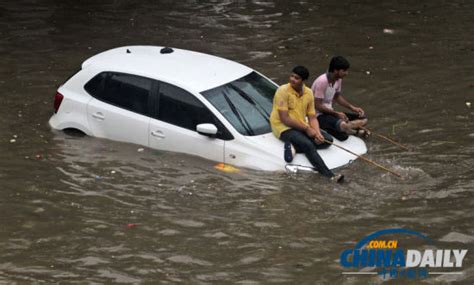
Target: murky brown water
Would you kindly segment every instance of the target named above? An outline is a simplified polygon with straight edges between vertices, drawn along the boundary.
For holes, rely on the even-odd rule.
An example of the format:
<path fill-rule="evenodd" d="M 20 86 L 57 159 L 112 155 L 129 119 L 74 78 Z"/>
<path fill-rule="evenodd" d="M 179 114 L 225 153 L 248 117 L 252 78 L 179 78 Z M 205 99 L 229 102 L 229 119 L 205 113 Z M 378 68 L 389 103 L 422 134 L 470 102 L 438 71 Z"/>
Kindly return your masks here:
<path fill-rule="evenodd" d="M 378 276 L 345 276 L 338 261 L 341 251 L 371 232 L 387 228 L 402 227 L 421 232 L 440 242 L 440 247 L 470 249 L 460 275 L 433 275 L 413 283 L 473 284 L 474 280 L 474 227 L 473 223 L 474 151 L 474 109 L 464 103 L 474 101 L 474 7 L 472 1 L 356 1 L 321 1 L 317 4 L 304 1 L 159 1 L 104 1 L 46 1 L 3 1 L 0 5 L 0 87 L 1 92 L 0 157 L 0 283 L 140 283 L 222 283 L 353 284 L 384 283 Z M 214 163 L 193 157 L 149 150 L 137 152 L 138 147 L 89 137 L 75 137 L 51 130 L 47 123 L 52 111 L 52 101 L 56 88 L 73 73 L 87 57 L 110 48 L 133 44 L 165 45 L 210 53 L 246 64 L 268 75 L 279 83 L 285 83 L 288 71 L 296 64 L 303 63 L 311 69 L 311 80 L 325 70 L 330 56 L 340 54 L 347 56 L 353 65 L 343 87 L 346 96 L 363 106 L 371 118 L 371 129 L 393 136 L 414 148 L 414 152 L 404 152 L 376 138 L 370 139 L 368 157 L 401 172 L 407 178 L 402 181 L 359 161 L 344 170 L 350 181 L 342 186 L 329 183 L 318 175 L 294 175 L 244 170 L 239 174 L 224 174 L 213 169 Z M 407 283 L 406 279 L 386 283 Z"/>

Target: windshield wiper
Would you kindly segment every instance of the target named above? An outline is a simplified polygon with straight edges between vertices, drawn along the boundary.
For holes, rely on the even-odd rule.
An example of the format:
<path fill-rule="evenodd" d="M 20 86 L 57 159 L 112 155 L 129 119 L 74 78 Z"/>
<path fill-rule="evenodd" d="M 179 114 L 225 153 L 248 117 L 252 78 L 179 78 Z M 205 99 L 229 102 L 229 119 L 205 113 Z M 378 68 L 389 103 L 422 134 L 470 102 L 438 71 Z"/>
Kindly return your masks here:
<path fill-rule="evenodd" d="M 231 101 L 225 91 L 222 92 L 224 98 L 234 114 L 235 114 L 237 118 L 241 124 L 245 129 L 249 135 L 254 135 L 254 133 L 245 117 L 241 116 L 240 112 L 238 110 L 235 106 Z"/>
<path fill-rule="evenodd" d="M 269 122 L 269 119 L 270 115 L 263 107 L 258 104 L 247 94 L 242 90 L 236 86 L 232 84 L 229 84 L 230 87 L 234 90 L 247 101 L 254 106 L 262 117 L 268 122 Z"/>

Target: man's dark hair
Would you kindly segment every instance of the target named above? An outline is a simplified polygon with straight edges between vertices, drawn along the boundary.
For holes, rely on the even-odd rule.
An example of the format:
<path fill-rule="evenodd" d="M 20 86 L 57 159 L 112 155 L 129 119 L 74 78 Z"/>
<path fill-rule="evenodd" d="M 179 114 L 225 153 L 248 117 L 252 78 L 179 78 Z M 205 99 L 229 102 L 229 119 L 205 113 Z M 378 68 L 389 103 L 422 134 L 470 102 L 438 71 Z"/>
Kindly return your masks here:
<path fill-rule="evenodd" d="M 350 65 L 348 61 L 348 60 L 341 56 L 336 56 L 332 58 L 329 65 L 329 72 L 333 72 L 336 70 L 345 70 L 349 69 Z"/>
<path fill-rule="evenodd" d="M 303 66 L 297 66 L 293 68 L 292 72 L 296 74 L 301 77 L 303 81 L 308 79 L 309 77 L 309 72 L 307 68 Z"/>

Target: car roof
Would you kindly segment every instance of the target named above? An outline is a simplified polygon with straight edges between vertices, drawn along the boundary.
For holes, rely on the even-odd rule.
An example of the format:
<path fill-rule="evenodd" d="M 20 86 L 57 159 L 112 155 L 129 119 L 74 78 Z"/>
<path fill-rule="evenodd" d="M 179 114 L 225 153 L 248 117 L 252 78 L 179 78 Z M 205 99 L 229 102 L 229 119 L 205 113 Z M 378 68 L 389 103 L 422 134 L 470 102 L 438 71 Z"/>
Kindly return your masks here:
<path fill-rule="evenodd" d="M 83 62 L 82 67 L 84 69 L 92 66 L 104 71 L 114 71 L 135 74 L 149 77 L 171 83 L 198 92 L 204 91 L 227 83 L 236 79 L 243 77 L 253 71 L 251 68 L 230 60 L 202 53 L 173 48 L 171 53 L 160 53 L 164 47 L 156 46 L 126 46 L 109 50 L 96 55 Z"/>

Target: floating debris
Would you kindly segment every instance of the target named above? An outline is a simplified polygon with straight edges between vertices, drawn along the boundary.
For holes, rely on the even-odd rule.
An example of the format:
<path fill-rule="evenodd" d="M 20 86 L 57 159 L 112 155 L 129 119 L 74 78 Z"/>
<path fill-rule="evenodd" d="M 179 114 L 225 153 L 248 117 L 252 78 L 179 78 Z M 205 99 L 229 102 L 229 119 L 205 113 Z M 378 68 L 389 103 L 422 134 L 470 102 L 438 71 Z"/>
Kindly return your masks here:
<path fill-rule="evenodd" d="M 15 143 L 17 141 L 14 139 L 10 139 L 10 143 Z"/>
<path fill-rule="evenodd" d="M 392 135 L 396 135 L 396 128 L 399 127 L 405 126 L 408 125 L 408 121 L 403 122 L 405 123 L 400 123 L 393 125 L 392 126 Z"/>
<path fill-rule="evenodd" d="M 143 152 L 144 150 L 144 148 L 138 148 L 137 151 L 139 152 Z"/>
<path fill-rule="evenodd" d="M 214 165 L 214 168 L 220 170 L 224 172 L 231 173 L 237 173 L 241 171 L 239 169 L 227 164 L 221 163 Z"/>
<path fill-rule="evenodd" d="M 465 103 L 468 108 L 472 107 L 471 106 L 471 102 L 467 102 Z"/>
<path fill-rule="evenodd" d="M 366 74 L 369 75 L 372 73 L 370 71 L 366 71 Z"/>
<path fill-rule="evenodd" d="M 130 224 L 127 224 L 127 228 L 129 229 L 132 229 L 137 227 L 137 224 L 132 223 L 128 223 Z"/>
<path fill-rule="evenodd" d="M 112 174 L 115 174 L 116 172 L 117 171 L 113 170 L 109 172 Z"/>
<path fill-rule="evenodd" d="M 393 34 L 396 32 L 392 29 L 385 28 L 384 30 L 383 28 L 383 33 L 388 34 Z"/>
<path fill-rule="evenodd" d="M 469 235 L 457 232 L 451 232 L 449 233 L 440 239 L 440 241 L 445 242 L 456 242 L 463 243 L 465 244 L 474 242 L 474 236 Z"/>

